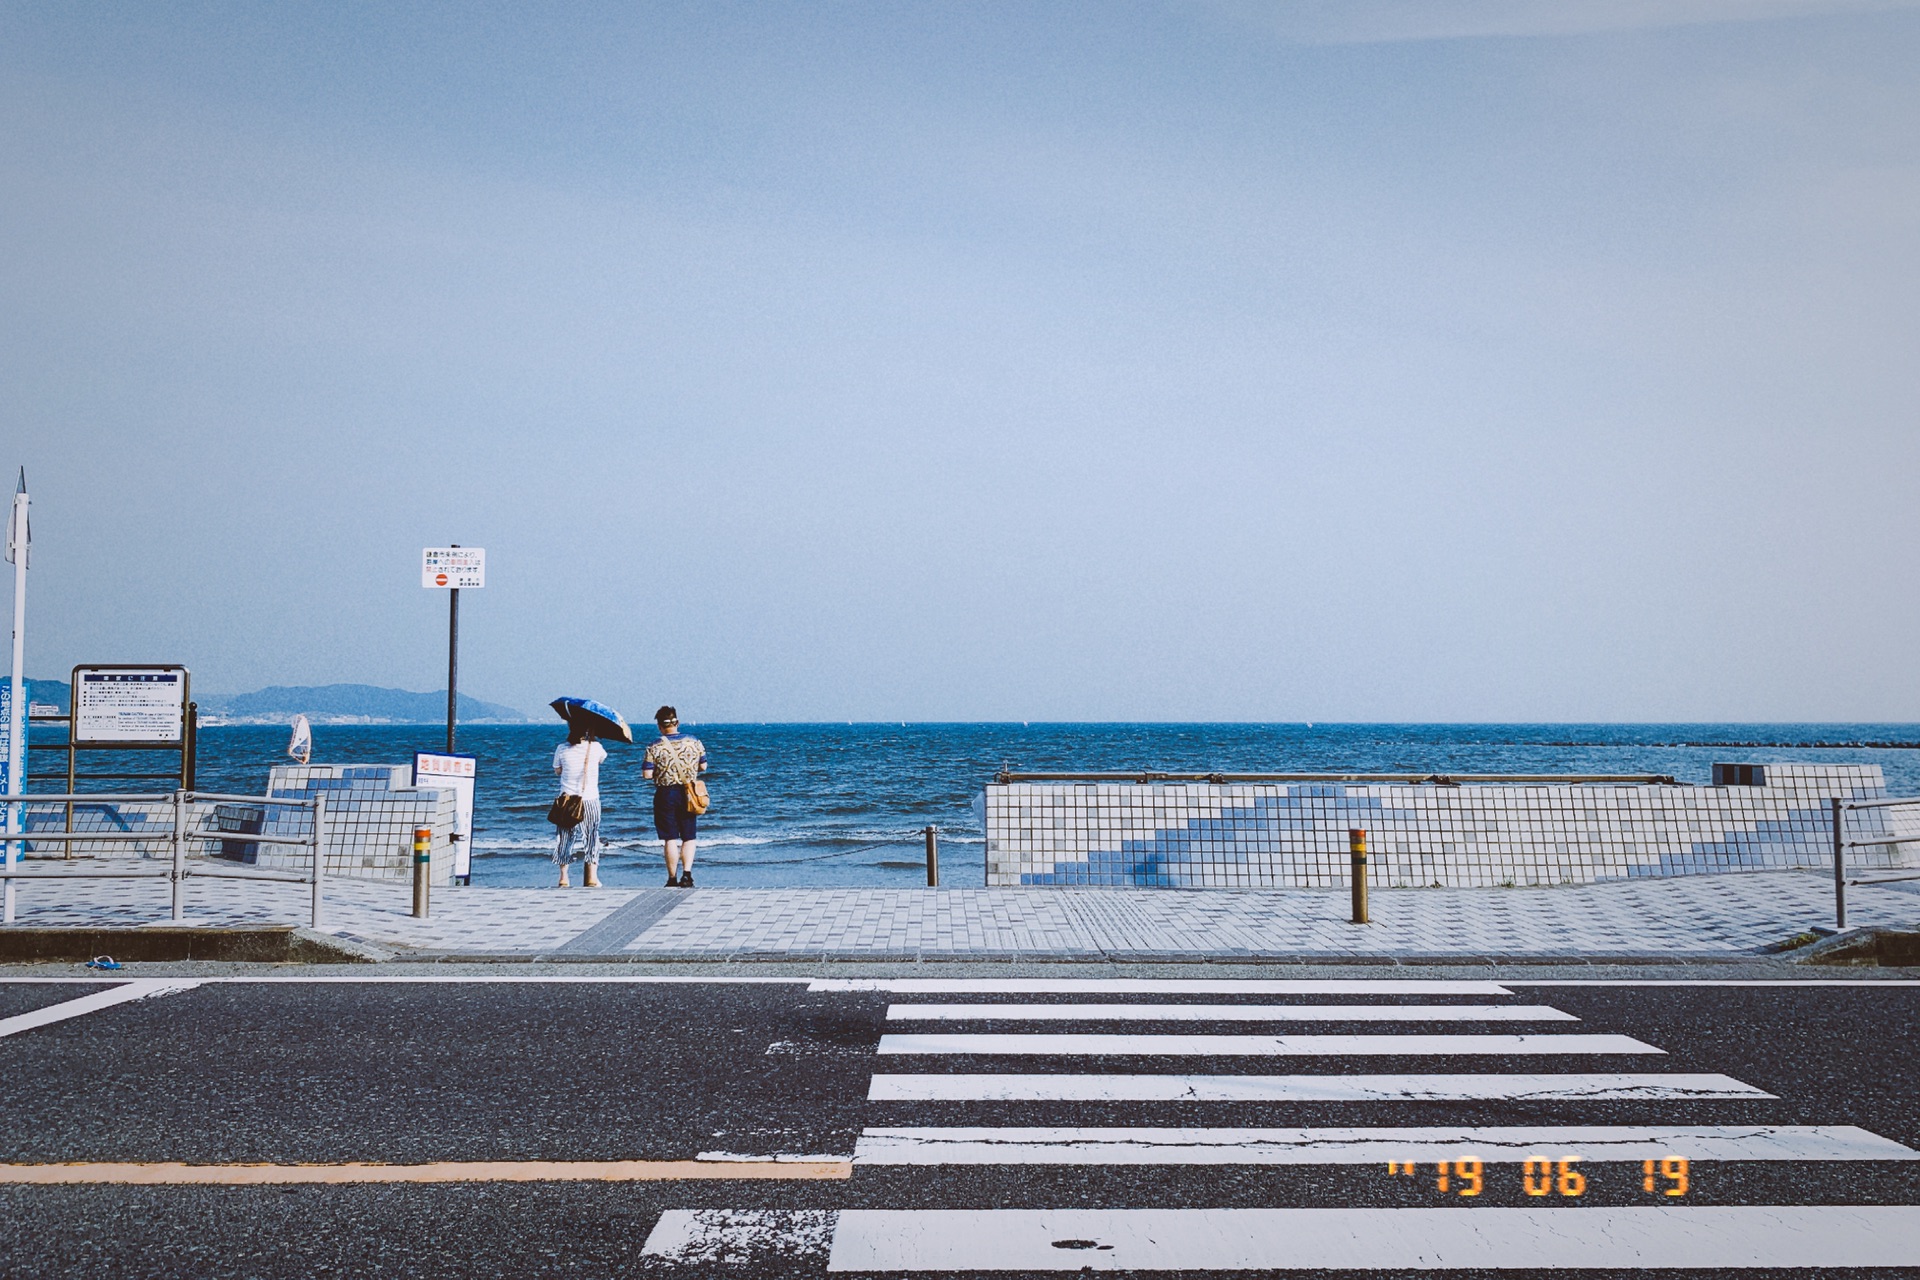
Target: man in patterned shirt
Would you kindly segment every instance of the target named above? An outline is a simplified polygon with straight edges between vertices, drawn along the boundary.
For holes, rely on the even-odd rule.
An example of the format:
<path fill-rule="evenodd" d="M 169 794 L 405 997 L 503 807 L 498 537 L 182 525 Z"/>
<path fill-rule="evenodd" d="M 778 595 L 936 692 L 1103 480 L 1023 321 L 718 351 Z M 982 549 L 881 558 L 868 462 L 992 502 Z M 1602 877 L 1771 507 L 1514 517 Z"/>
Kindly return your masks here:
<path fill-rule="evenodd" d="M 704 748 L 699 739 L 680 733 L 677 711 L 673 706 L 661 706 L 655 714 L 661 737 L 645 749 L 643 776 L 654 784 L 653 816 L 657 835 L 662 841 L 667 873 L 667 887 L 692 888 L 698 817 L 687 806 L 688 785 L 708 768 Z"/>

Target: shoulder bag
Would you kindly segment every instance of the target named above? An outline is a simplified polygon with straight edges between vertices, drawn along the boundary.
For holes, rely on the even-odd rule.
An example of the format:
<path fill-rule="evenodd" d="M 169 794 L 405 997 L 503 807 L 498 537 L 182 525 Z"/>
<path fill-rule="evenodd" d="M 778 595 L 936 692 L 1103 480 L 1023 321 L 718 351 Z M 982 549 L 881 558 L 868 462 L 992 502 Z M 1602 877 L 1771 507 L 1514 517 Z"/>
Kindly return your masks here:
<path fill-rule="evenodd" d="M 698 816 L 707 812 L 711 803 L 707 785 L 699 777 L 699 757 L 695 756 L 691 764 L 691 775 L 684 788 L 686 809 L 689 814 Z"/>
<path fill-rule="evenodd" d="M 575 794 L 563 793 L 554 800 L 547 815 L 548 821 L 562 831 L 571 831 L 584 821 L 585 813 L 584 796 Z M 591 763 L 592 741 L 587 740 L 587 758 L 583 762 L 582 778 L 584 782 L 586 770 Z"/>

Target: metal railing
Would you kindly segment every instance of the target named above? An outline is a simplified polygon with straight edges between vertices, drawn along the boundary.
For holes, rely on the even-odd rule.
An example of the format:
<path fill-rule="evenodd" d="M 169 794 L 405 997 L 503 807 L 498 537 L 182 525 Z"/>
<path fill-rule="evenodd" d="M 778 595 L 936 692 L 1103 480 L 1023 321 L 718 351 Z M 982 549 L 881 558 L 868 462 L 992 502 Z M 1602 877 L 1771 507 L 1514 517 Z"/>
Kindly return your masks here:
<path fill-rule="evenodd" d="M 1848 881 L 1845 869 L 1846 850 L 1858 848 L 1881 848 L 1906 844 L 1920 844 L 1920 821 L 1916 821 L 1916 829 L 1904 835 L 1886 831 L 1858 837 L 1848 834 L 1846 815 L 1853 812 L 1890 811 L 1905 807 L 1920 810 L 1920 796 L 1864 800 L 1831 799 L 1833 873 L 1835 893 L 1836 928 L 1844 930 L 1846 926 L 1846 889 L 1848 884 L 1867 885 L 1920 879 L 1920 872 Z M 1892 827 L 1888 821 L 1883 827 Z"/>
<path fill-rule="evenodd" d="M 171 888 L 171 920 L 184 919 L 184 883 L 191 876 L 311 885 L 311 926 L 322 927 L 326 814 L 324 796 L 296 799 L 230 795 L 180 790 L 170 794 L 36 793 L 0 798 L 6 821 L 0 839 L 6 845 L 0 878 L 4 883 L 4 924 L 15 922 L 14 882 L 95 879 L 167 879 Z M 203 849 L 210 843 L 305 848 L 311 851 L 309 870 L 210 866 Z M 305 831 L 283 834 L 209 827 L 220 819 L 220 805 L 311 812 Z M 171 809 L 171 828 L 157 831 L 135 830 L 115 812 L 116 830 L 74 830 L 73 807 L 137 805 L 151 811 Z M 67 815 L 60 829 L 28 830 L 21 811 L 42 805 L 60 805 Z M 23 860 L 29 846 L 61 845 L 64 857 Z M 117 859 L 98 846 L 141 845 L 133 859 Z M 74 845 L 90 845 L 88 865 L 75 865 Z M 163 842 L 169 850 L 165 860 L 148 856 L 145 848 Z M 200 841 L 203 854 L 190 857 L 189 845 Z M 196 818 L 195 805 L 210 806 Z"/>

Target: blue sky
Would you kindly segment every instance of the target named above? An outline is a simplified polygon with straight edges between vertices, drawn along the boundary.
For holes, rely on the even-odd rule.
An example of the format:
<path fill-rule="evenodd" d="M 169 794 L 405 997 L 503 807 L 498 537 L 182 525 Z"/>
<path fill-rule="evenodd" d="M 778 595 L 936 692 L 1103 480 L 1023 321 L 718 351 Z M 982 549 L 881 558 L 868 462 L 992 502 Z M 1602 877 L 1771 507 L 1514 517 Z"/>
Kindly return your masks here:
<path fill-rule="evenodd" d="M 672 700 L 692 719 L 1920 719 L 1915 553 L 1920 551 L 1920 11 L 1913 4 L 1707 1 L 1220 3 L 997 5 L 0 4 L 0 463 L 25 463 L 36 502 L 28 667 L 45 676 L 80 661 L 186 661 L 205 690 L 353 680 L 427 690 L 444 681 L 444 599 L 417 586 L 422 545 L 487 546 L 491 585 L 463 599 L 463 689 L 523 707 L 580 692 L 641 712 Z"/>

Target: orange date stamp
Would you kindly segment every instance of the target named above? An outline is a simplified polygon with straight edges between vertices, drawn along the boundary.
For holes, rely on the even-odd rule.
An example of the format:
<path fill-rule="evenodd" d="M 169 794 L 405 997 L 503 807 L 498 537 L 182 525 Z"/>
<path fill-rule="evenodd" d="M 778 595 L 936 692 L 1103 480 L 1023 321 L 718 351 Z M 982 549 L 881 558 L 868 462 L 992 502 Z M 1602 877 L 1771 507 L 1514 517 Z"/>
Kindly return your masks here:
<path fill-rule="evenodd" d="M 1557 1160 L 1531 1159 L 1519 1162 L 1521 1189 L 1529 1197 L 1577 1198 L 1587 1193 L 1588 1177 L 1577 1157 Z M 1487 1184 L 1486 1162 L 1471 1159 L 1439 1162 L 1428 1166 L 1434 1176 L 1434 1188 L 1438 1193 L 1468 1198 L 1482 1194 Z M 1686 1196 L 1690 1188 L 1690 1163 L 1685 1157 L 1642 1160 L 1641 1191 L 1667 1198 Z M 1388 1161 L 1387 1172 L 1390 1176 L 1419 1177 L 1419 1165 L 1415 1162 Z"/>

